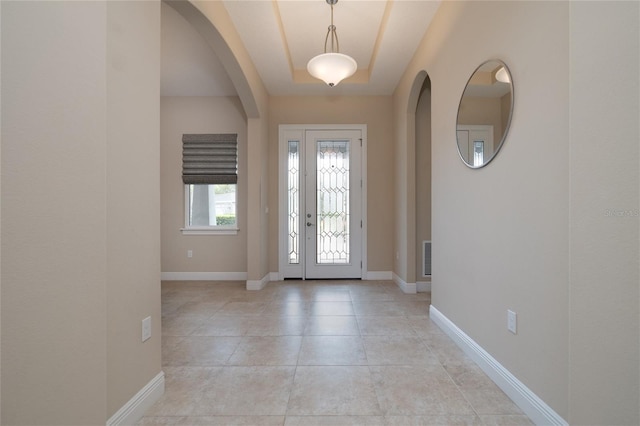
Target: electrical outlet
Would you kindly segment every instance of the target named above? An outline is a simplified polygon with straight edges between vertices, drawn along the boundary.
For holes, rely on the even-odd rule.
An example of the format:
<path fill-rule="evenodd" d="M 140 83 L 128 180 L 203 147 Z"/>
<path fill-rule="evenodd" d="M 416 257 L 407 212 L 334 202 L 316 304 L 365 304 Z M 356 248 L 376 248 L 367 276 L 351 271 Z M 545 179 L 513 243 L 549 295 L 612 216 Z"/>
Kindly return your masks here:
<path fill-rule="evenodd" d="M 142 342 L 144 342 L 149 339 L 151 338 L 151 317 L 148 317 L 142 320 Z"/>
<path fill-rule="evenodd" d="M 187 256 L 188 258 L 192 258 L 193 256 L 193 251 L 191 250 L 187 250 Z"/>
<path fill-rule="evenodd" d="M 507 330 L 514 334 L 517 334 L 517 314 L 514 312 L 508 309 L 507 314 Z"/>

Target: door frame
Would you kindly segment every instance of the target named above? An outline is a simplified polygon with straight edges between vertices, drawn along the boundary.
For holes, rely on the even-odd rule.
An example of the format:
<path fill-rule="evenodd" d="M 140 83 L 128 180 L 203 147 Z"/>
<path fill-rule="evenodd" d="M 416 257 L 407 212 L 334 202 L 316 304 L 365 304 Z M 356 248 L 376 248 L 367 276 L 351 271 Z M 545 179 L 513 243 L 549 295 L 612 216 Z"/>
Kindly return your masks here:
<path fill-rule="evenodd" d="M 476 125 L 458 124 L 456 131 L 456 136 L 458 136 L 459 132 L 468 132 L 469 137 L 467 141 L 467 146 L 466 159 L 459 148 L 459 155 L 464 159 L 466 163 L 473 163 L 473 158 L 470 154 L 469 150 L 472 149 L 471 142 L 472 144 L 471 132 L 475 131 L 479 131 L 488 132 L 488 141 L 491 146 L 491 152 L 490 159 L 494 154 L 495 141 L 494 138 L 494 125 Z M 485 166 L 489 161 L 484 161 Z M 477 168 L 480 166 L 471 166 Z M 460 145 L 458 142 L 458 148 Z"/>
<path fill-rule="evenodd" d="M 367 143 L 367 124 L 359 124 L 335 125 L 329 124 L 325 125 L 309 124 L 292 125 L 282 124 L 279 127 L 278 150 L 278 260 L 278 275 L 280 280 L 287 278 L 305 278 L 304 263 L 299 267 L 293 267 L 288 264 L 287 255 L 288 242 L 287 231 L 287 218 L 285 213 L 287 208 L 287 171 L 288 141 L 299 141 L 301 145 L 305 143 L 306 132 L 316 130 L 324 131 L 329 130 L 356 130 L 361 132 L 362 141 L 361 154 L 361 178 L 362 182 L 361 207 L 362 233 L 360 250 L 362 262 L 361 279 L 367 279 Z M 304 253 L 301 253 L 301 259 L 304 259 Z"/>

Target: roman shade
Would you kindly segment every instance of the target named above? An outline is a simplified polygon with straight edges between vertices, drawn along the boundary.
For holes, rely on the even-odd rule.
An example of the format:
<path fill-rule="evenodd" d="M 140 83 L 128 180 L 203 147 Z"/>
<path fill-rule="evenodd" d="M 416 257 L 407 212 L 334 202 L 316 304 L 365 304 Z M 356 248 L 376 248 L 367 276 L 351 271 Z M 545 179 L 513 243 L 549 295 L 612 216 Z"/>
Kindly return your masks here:
<path fill-rule="evenodd" d="M 183 134 L 183 183 L 188 184 L 237 184 L 237 134 Z"/>

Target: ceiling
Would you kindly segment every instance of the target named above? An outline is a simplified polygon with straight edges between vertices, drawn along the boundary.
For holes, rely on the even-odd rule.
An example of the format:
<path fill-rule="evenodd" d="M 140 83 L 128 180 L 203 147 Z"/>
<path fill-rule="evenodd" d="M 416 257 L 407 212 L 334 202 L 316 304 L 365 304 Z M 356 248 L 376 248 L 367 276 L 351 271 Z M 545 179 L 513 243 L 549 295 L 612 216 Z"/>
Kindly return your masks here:
<path fill-rule="evenodd" d="M 270 95 L 391 95 L 440 5 L 440 0 L 340 0 L 334 7 L 334 19 L 340 43 L 340 52 L 351 56 L 358 62 L 358 70 L 354 76 L 331 88 L 310 76 L 305 69 L 308 60 L 323 52 L 325 38 L 330 20 L 330 7 L 325 0 L 223 0 L 224 5 Z M 162 3 L 162 60 L 161 79 L 163 96 L 230 96 L 236 93 L 232 83 L 216 55 L 194 28 L 171 7 Z"/>

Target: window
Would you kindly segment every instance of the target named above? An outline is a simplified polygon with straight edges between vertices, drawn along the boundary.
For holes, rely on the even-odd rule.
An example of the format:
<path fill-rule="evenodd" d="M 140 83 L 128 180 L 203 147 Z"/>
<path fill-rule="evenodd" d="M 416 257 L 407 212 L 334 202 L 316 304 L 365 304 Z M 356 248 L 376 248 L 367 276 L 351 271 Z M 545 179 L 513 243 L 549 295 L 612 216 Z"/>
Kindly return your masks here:
<path fill-rule="evenodd" d="M 484 141 L 480 140 L 476 140 L 475 142 L 474 140 L 473 151 L 474 156 L 473 159 L 473 166 L 475 167 L 479 167 L 483 165 L 484 165 Z"/>
<path fill-rule="evenodd" d="M 184 134 L 183 139 L 183 182 L 185 186 L 185 228 L 181 229 L 184 234 L 237 233 L 236 193 L 237 183 L 237 134 Z"/>
<path fill-rule="evenodd" d="M 236 226 L 236 184 L 197 185 L 186 185 L 188 200 L 187 227 Z"/>

